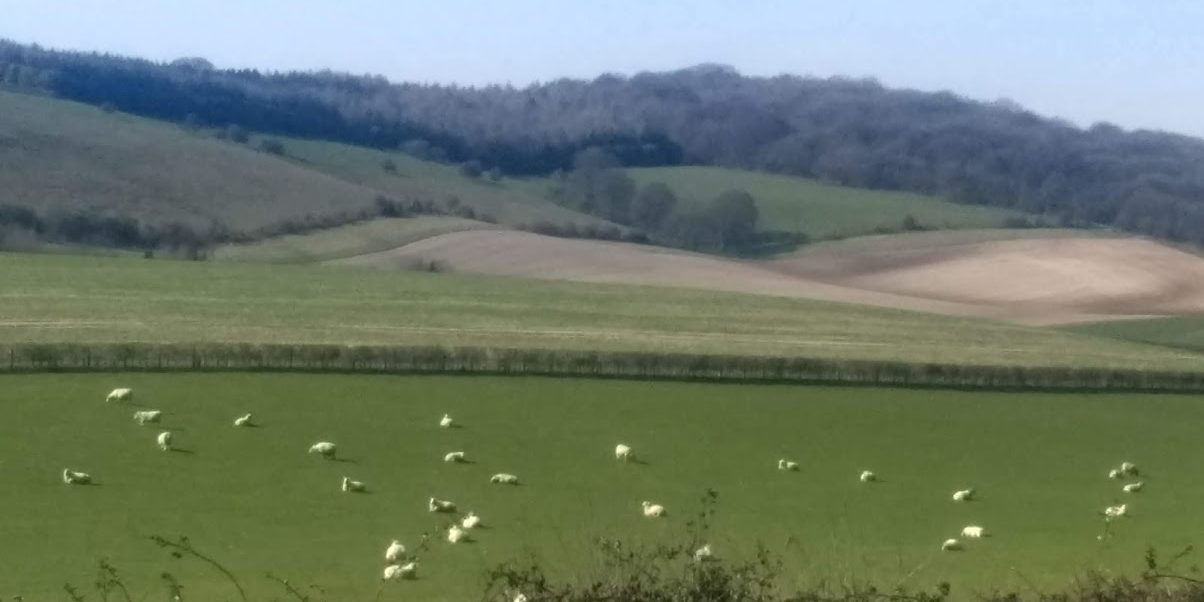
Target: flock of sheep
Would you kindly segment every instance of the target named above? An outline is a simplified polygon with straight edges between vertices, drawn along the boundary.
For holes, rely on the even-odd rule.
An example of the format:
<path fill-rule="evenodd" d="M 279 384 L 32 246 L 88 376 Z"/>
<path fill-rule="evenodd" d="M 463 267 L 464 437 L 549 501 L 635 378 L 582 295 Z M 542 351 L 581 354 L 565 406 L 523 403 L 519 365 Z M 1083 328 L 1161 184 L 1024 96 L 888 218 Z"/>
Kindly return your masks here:
<path fill-rule="evenodd" d="M 416 575 L 418 564 L 415 557 L 407 556 L 406 546 L 397 540 L 393 540 L 384 551 L 386 565 L 382 573 L 383 580 L 413 579 Z M 470 511 L 447 529 L 446 540 L 453 544 L 470 540 L 469 532 L 481 525 L 481 517 Z M 1098 537 L 1102 540 L 1107 534 L 1107 527 L 1113 520 L 1128 516 L 1128 505 L 1123 503 L 1106 507 L 1101 513 L 1105 522 L 1105 532 Z M 1139 476 L 1138 466 L 1127 461 L 1109 471 L 1108 477 L 1113 480 Z M 337 445 L 328 441 L 319 441 L 310 446 L 308 452 L 333 460 L 337 453 Z M 74 485 L 92 483 L 92 477 L 87 473 L 66 468 L 61 472 L 64 483 Z M 434 513 L 457 513 L 457 506 L 454 502 L 431 497 L 428 502 L 428 511 Z M 667 509 L 661 504 L 643 500 L 641 504 L 643 516 L 652 519 L 667 517 Z M 132 415 L 139 426 L 161 422 L 161 410 L 139 410 Z M 127 402 L 133 400 L 133 389 L 119 387 L 108 394 L 105 402 Z M 624 462 L 635 460 L 635 455 L 631 446 L 619 442 L 614 449 L 614 459 Z M 367 491 L 366 483 L 342 476 L 341 486 L 342 492 L 353 493 Z M 960 537 L 966 539 L 980 539 L 989 535 L 980 525 L 968 525 L 962 529 Z M 497 473 L 490 477 L 491 484 L 516 485 L 520 482 L 516 475 L 508 473 Z M 955 491 L 951 495 L 952 502 L 961 503 L 973 501 L 976 492 L 972 487 Z M 157 446 L 164 451 L 172 450 L 172 432 L 163 430 L 156 438 Z M 694 560 L 701 561 L 710 560 L 714 556 L 710 544 L 706 544 L 694 551 Z M 943 551 L 955 551 L 965 549 L 962 539 L 948 538 L 940 545 Z M 468 461 L 464 451 L 453 451 L 444 455 L 443 460 L 449 463 L 463 463 Z M 784 471 L 798 471 L 800 466 L 798 462 L 782 458 L 777 462 L 777 469 Z M 1123 493 L 1138 493 L 1144 488 L 1144 480 L 1124 484 L 1121 489 Z M 865 470 L 859 474 L 859 482 L 867 484 L 879 482 L 878 476 L 873 471 Z M 234 427 L 252 427 L 252 414 L 245 414 L 234 419 Z M 439 428 L 450 428 L 457 425 L 446 413 L 439 421 Z M 512 602 L 526 602 L 526 595 L 516 592 Z"/>

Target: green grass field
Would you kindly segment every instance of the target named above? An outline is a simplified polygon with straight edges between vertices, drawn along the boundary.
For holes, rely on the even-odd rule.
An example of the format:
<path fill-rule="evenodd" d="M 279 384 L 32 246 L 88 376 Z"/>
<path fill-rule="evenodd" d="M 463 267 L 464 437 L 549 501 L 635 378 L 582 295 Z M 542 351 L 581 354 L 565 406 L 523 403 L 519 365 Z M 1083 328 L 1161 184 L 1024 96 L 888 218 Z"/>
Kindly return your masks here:
<path fill-rule="evenodd" d="M 493 224 L 447 216 L 419 216 L 410 218 L 385 218 L 312 232 L 307 234 L 279 236 L 247 244 L 227 245 L 217 248 L 213 255 L 216 259 L 258 262 L 301 263 L 320 262 L 393 249 L 424 238 L 456 231 L 497 228 Z"/>
<path fill-rule="evenodd" d="M 442 345 L 792 356 L 964 364 L 1136 368 L 1195 371 L 1204 368 L 1204 355 L 1053 330 L 895 310 L 787 298 L 652 287 L 600 285 L 483 276 L 361 270 L 329 266 L 277 265 L 44 255 L 0 254 L 4 286 L 0 290 L 0 342 L 212 342 Z"/>
<path fill-rule="evenodd" d="M 974 229 L 1002 227 L 1007 217 L 1021 217 L 1021 213 L 988 207 L 956 204 L 932 197 L 909 193 L 860 189 L 826 184 L 813 180 L 789 176 L 712 167 L 633 168 L 630 173 L 641 184 L 660 181 L 673 188 L 683 206 L 709 201 L 725 189 L 741 189 L 751 193 L 757 200 L 760 211 L 762 228 L 802 232 L 816 240 L 872 234 L 879 228 L 898 230 L 907 215 L 913 216 L 923 227 L 943 229 Z"/>
<path fill-rule="evenodd" d="M 1078 325 L 1065 328 L 1067 331 L 1128 341 L 1157 345 L 1162 345 L 1178 349 L 1204 351 L 1204 316 L 1181 316 L 1177 317 L 1125 320 Z"/>
<path fill-rule="evenodd" d="M 449 521 L 425 509 L 428 496 L 450 499 L 482 516 L 489 528 L 476 533 L 476 542 L 454 546 L 437 540 L 420 557 L 420 580 L 390 585 L 382 599 L 475 600 L 487 566 L 534 555 L 559 574 L 580 574 L 595 566 L 591 541 L 602 535 L 649 543 L 680 536 L 708 487 L 721 495 L 709 541 L 727 560 L 746 558 L 759 541 L 784 560 L 788 583 L 867 581 L 927 588 L 948 579 L 963 597 L 981 590 L 1064 586 L 1087 570 L 1136 571 L 1146 545 L 1170 552 L 1202 541 L 1204 486 L 1193 468 L 1204 461 L 1198 433 L 1204 406 L 1198 398 L 1168 395 L 1056 395 L 506 378 L 206 374 L 0 375 L 0 402 L 13 420 L 0 421 L 0 513 L 6 561 L 0 563 L 0 594 L 34 600 L 60 595 L 63 582 L 90 585 L 98 558 L 110 560 L 134 585 L 134 600 L 162 595 L 160 572 L 169 571 L 185 582 L 190 599 L 231 599 L 234 593 L 206 566 L 170 558 L 146 538 L 185 535 L 237 573 L 255 600 L 282 596 L 264 573 L 326 588 L 331 599 L 370 599 L 377 591 L 384 547 L 394 537 L 411 546 Z M 114 386 L 134 386 L 137 406 L 164 410 L 162 425 L 141 427 L 131 421 L 132 406 L 106 405 L 102 397 Z M 1146 492 L 1125 497 L 1105 473 L 1124 459 L 1137 462 L 1145 470 Z M 995 534 L 960 553 L 940 553 L 939 543 L 973 522 Z M 1134 515 L 1115 526 L 1113 538 L 1101 544 L 1099 509 L 1125 498 Z M 337 442 L 345 462 L 325 461 L 304 451 L 322 438 Z M 64 466 L 89 471 L 99 484 L 68 487 L 58 479 Z M 622 465 L 611 457 L 615 443 L 628 442 L 647 463 Z M 645 499 L 665 504 L 670 514 L 663 522 L 643 519 L 638 504 Z M 337 487 L 342 474 L 368 482 L 368 495 L 342 494 Z M 181 452 L 160 452 L 153 441 L 160 428 L 172 429 Z M 521 487 L 491 486 L 488 475 L 503 471 L 520 475 Z M 954 505 L 951 490 L 975 486 L 981 500 Z M 464 449 L 475 464 L 445 465 L 442 454 Z M 260 428 L 234 429 L 231 420 L 252 411 Z M 876 470 L 884 482 L 863 486 L 856 477 L 863 468 Z M 776 471 L 780 456 L 803 463 L 797 474 Z M 448 411 L 464 428 L 439 429 L 436 421 Z"/>

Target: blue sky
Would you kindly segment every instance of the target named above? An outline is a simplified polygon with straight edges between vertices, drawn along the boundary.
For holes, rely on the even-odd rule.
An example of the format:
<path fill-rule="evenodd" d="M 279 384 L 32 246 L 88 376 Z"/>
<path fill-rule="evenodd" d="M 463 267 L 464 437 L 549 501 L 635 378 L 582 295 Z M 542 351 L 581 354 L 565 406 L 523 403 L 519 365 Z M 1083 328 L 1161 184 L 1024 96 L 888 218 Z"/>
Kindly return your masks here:
<path fill-rule="evenodd" d="M 274 69 L 329 69 L 384 75 L 394 80 L 472 84 L 509 82 L 518 85 L 565 76 L 592 77 L 602 73 L 673 69 L 703 62 L 727 63 L 745 73 L 872 76 L 891 86 L 951 91 L 978 99 L 1010 98 L 1039 112 L 1086 125 L 1103 119 L 1127 127 L 1163 129 L 1204 136 L 1204 2 L 1197 0 L 795 0 L 477 0 L 293 0 L 5 0 L 0 8 L 0 37 L 62 48 L 102 50 L 157 59 L 203 55 L 220 66 Z"/>

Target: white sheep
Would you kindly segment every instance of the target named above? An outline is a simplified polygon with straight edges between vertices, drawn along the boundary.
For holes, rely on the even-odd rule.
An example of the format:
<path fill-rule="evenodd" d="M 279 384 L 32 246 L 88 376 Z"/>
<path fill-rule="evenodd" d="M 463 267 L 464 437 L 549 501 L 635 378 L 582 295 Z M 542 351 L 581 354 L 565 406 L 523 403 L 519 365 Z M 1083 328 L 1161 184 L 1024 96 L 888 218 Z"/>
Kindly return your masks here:
<path fill-rule="evenodd" d="M 1140 481 L 1136 482 L 1127 484 L 1122 487 L 1123 492 L 1127 493 L 1131 493 L 1140 492 L 1144 486 L 1144 482 Z"/>
<path fill-rule="evenodd" d="M 708 543 L 695 550 L 693 557 L 696 562 L 702 562 L 713 558 L 713 552 L 710 544 Z"/>
<path fill-rule="evenodd" d="M 519 481 L 518 477 L 512 474 L 504 473 L 499 473 L 494 475 L 490 478 L 490 482 L 496 484 L 518 485 Z"/>
<path fill-rule="evenodd" d="M 799 465 L 797 462 L 784 459 L 779 459 L 777 466 L 779 470 L 791 471 L 795 471 L 799 470 Z"/>
<path fill-rule="evenodd" d="M 660 518 L 666 516 L 666 510 L 661 504 L 654 504 L 648 501 L 643 501 L 642 503 L 643 513 L 645 517 L 654 518 Z"/>
<path fill-rule="evenodd" d="M 158 435 L 157 440 L 158 447 L 163 451 L 170 451 L 172 448 L 172 442 L 173 436 L 170 431 L 163 431 Z"/>
<path fill-rule="evenodd" d="M 249 413 L 242 416 L 238 417 L 232 422 L 235 427 L 246 427 L 251 425 L 252 414 Z"/>
<path fill-rule="evenodd" d="M 307 453 L 317 453 L 328 459 L 334 458 L 336 453 L 336 444 L 326 441 L 321 441 L 311 445 Z"/>
<path fill-rule="evenodd" d="M 451 463 L 461 463 L 466 462 L 466 457 L 465 452 L 461 451 L 448 452 L 444 457 L 444 462 Z"/>
<path fill-rule="evenodd" d="M 341 488 L 343 492 L 366 492 L 366 486 L 364 482 L 353 480 L 343 475 L 342 480 Z"/>
<path fill-rule="evenodd" d="M 527 596 L 521 592 L 517 592 L 512 601 L 513 602 L 528 602 Z"/>
<path fill-rule="evenodd" d="M 130 388 L 116 388 L 109 393 L 106 398 L 106 403 L 116 401 L 131 401 L 133 398 L 133 390 Z"/>
<path fill-rule="evenodd" d="M 449 428 L 453 426 L 454 422 L 452 418 L 448 414 L 444 414 L 439 423 L 440 428 Z"/>
<path fill-rule="evenodd" d="M 156 423 L 160 422 L 162 412 L 159 410 L 146 410 L 142 411 L 135 411 L 132 418 L 140 425 L 144 425 L 148 423 Z"/>
<path fill-rule="evenodd" d="M 615 457 L 617 460 L 628 461 L 634 458 L 631 446 L 621 443 L 615 446 Z"/>
<path fill-rule="evenodd" d="M 464 529 L 469 530 L 473 529 L 481 524 L 481 518 L 470 511 L 461 521 L 461 525 Z"/>
<path fill-rule="evenodd" d="M 383 576 L 383 580 L 390 580 L 411 579 L 415 578 L 417 565 L 417 562 L 413 561 L 403 565 L 391 564 L 384 569 Z"/>
<path fill-rule="evenodd" d="M 1125 461 L 1121 464 L 1119 468 L 1120 471 L 1123 475 L 1136 476 L 1140 475 L 1139 474 L 1138 466 L 1133 463 Z"/>
<path fill-rule="evenodd" d="M 961 533 L 962 537 L 974 539 L 982 538 L 986 535 L 984 527 L 972 525 L 964 527 Z"/>
<path fill-rule="evenodd" d="M 860 474 L 859 478 L 860 482 L 864 483 L 868 483 L 877 481 L 877 475 L 873 472 L 869 470 L 863 470 Z"/>
<path fill-rule="evenodd" d="M 397 540 L 393 540 L 387 548 L 384 556 L 386 561 L 390 564 L 396 564 L 399 560 L 403 559 L 406 552 L 406 547 Z"/>
<path fill-rule="evenodd" d="M 88 484 L 92 482 L 92 477 L 87 473 L 75 471 L 65 468 L 62 473 L 63 482 L 70 485 L 81 484 Z"/>
<path fill-rule="evenodd" d="M 462 541 L 468 541 L 468 532 L 457 525 L 453 525 L 448 529 L 447 540 L 451 543 L 458 543 Z"/>
<path fill-rule="evenodd" d="M 1127 516 L 1127 504 L 1121 504 L 1112 506 L 1106 507 L 1104 511 L 1104 515 L 1106 520 L 1110 521 L 1114 519 Z"/>
<path fill-rule="evenodd" d="M 1108 476 L 1109 479 L 1117 479 L 1122 478 L 1123 474 L 1120 469 L 1114 468 L 1109 471 Z"/>
<path fill-rule="evenodd" d="M 431 497 L 428 502 L 428 508 L 429 512 L 436 512 L 451 513 L 456 511 L 456 504 L 447 500 L 441 500 Z"/>
<path fill-rule="evenodd" d="M 952 500 L 956 502 L 961 502 L 970 501 L 974 494 L 974 488 L 969 488 L 967 489 L 959 490 L 955 491 L 952 495 Z"/>
<path fill-rule="evenodd" d="M 962 545 L 960 541 L 954 538 L 949 538 L 942 543 L 941 549 L 944 551 L 958 551 L 962 549 Z"/>

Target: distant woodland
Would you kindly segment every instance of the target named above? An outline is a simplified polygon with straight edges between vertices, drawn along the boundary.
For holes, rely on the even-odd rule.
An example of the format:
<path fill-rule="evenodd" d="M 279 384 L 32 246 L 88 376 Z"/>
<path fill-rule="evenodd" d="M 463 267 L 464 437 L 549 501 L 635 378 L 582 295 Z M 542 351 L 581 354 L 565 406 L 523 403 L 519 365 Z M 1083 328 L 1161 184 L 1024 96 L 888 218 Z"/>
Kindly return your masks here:
<path fill-rule="evenodd" d="M 588 206 L 590 183 L 570 182 L 574 164 L 586 149 L 600 149 L 622 166 L 693 164 L 720 165 L 812 177 L 850 186 L 920 192 L 966 203 L 1013 208 L 1049 216 L 1068 226 L 1102 225 L 1177 241 L 1204 244 L 1204 140 L 1162 132 L 1128 131 L 1103 123 L 1085 129 L 1034 114 L 1010 102 L 976 102 L 952 94 L 889 89 L 872 80 L 791 76 L 747 77 L 720 65 L 703 65 L 671 72 L 624 76 L 604 75 L 589 81 L 563 79 L 519 88 L 506 86 L 468 87 L 391 83 L 383 78 L 327 72 L 267 73 L 251 70 L 219 70 L 202 58 L 182 59 L 165 64 L 109 55 L 55 51 L 0 41 L 0 85 L 35 90 L 120 111 L 208 127 L 331 140 L 379 148 L 398 149 L 427 159 L 465 164 L 510 175 L 565 173 L 565 202 Z M 670 234 L 662 191 L 645 191 L 640 220 L 651 220 Z M 741 198 L 718 201 L 716 213 L 746 219 Z M 744 236 L 738 230 L 713 236 Z M 614 208 L 592 207 L 600 215 Z"/>

